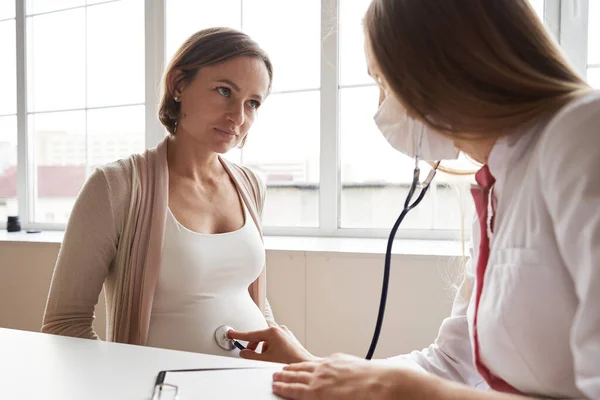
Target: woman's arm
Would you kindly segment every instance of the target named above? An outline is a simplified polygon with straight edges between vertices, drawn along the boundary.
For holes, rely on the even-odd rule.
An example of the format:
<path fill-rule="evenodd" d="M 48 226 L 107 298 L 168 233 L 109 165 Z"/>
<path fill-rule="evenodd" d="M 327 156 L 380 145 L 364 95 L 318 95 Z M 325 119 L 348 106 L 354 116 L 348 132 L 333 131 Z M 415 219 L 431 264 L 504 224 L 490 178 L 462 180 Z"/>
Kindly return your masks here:
<path fill-rule="evenodd" d="M 112 207 L 111 196 L 104 174 L 101 170 L 96 170 L 85 183 L 74 205 L 66 230 L 52 278 L 43 321 L 42 332 L 67 336 L 94 339 L 99 339 L 92 327 L 95 306 L 98 302 L 100 292 L 116 253 L 118 234 Z"/>
<path fill-rule="evenodd" d="M 475 368 L 473 360 L 473 353 L 470 333 L 468 323 L 467 312 L 475 284 L 474 265 L 475 255 L 472 243 L 469 247 L 470 257 L 466 265 L 465 278 L 457 291 L 450 316 L 443 321 L 435 341 L 432 345 L 420 351 L 414 351 L 409 354 L 388 358 L 390 362 L 408 360 L 415 363 L 433 375 L 453 381 L 459 382 L 474 387 L 486 389 L 487 385 Z M 477 243 L 479 238 L 478 225 L 473 228 L 473 243 Z"/>
<path fill-rule="evenodd" d="M 441 400 L 526 400 L 528 399 L 533 400 L 536 398 L 503 393 L 494 391 L 482 391 L 469 386 L 433 376 L 398 370 L 388 378 L 393 386 L 392 396 L 388 397 L 390 400 L 395 399 L 407 398 Z"/>
<path fill-rule="evenodd" d="M 380 400 L 412 399 L 451 400 L 518 400 L 527 398 L 494 392 L 485 392 L 435 376 L 397 366 L 370 362 L 356 357 L 341 354 L 323 359 L 286 366 L 282 371 L 274 375 L 273 392 L 284 398 L 294 400 L 316 400 L 320 399 L 337 400 L 369 399 Z"/>
<path fill-rule="evenodd" d="M 600 95 L 593 101 L 588 101 L 575 107 L 552 128 L 549 128 L 540 151 L 540 180 L 544 196 L 554 228 L 554 233 L 560 254 L 571 278 L 578 301 L 578 305 L 571 327 L 570 343 L 573 357 L 568 362 L 573 364 L 575 375 L 575 382 L 580 391 L 590 398 L 600 398 L 600 127 Z"/>

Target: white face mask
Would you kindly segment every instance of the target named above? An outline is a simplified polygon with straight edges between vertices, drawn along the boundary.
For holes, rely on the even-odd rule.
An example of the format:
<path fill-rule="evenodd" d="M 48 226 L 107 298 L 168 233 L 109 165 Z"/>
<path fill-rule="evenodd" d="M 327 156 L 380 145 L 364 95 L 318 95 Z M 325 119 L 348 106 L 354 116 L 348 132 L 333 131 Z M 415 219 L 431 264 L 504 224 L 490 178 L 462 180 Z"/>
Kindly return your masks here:
<path fill-rule="evenodd" d="M 405 109 L 399 101 L 392 95 L 388 95 L 381 104 L 377 112 L 374 117 L 374 120 L 379 129 L 390 145 L 397 150 L 410 157 L 414 158 L 419 154 L 419 160 L 428 161 L 450 160 L 458 158 L 459 153 L 451 140 L 437 133 L 433 132 L 421 122 L 408 116 Z M 421 148 L 419 153 L 419 139 L 421 142 Z"/>

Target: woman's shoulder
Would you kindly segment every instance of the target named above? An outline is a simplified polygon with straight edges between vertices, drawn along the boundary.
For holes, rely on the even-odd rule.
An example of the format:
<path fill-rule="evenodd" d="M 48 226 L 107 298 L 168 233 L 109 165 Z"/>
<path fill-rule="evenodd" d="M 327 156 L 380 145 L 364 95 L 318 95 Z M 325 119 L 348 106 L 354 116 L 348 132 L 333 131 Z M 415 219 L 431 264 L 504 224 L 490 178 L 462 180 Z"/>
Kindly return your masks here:
<path fill-rule="evenodd" d="M 592 147 L 595 150 L 600 150 L 597 145 L 600 145 L 600 91 L 594 90 L 573 100 L 557 112 L 555 116 L 551 119 L 546 128 L 543 137 L 544 146 L 549 150 L 553 150 L 559 148 L 567 148 L 579 147 L 588 148 Z"/>
<path fill-rule="evenodd" d="M 241 166 L 222 157 L 220 157 L 223 165 L 234 180 L 239 188 L 244 191 L 254 204 L 256 214 L 260 220 L 262 217 L 266 195 L 266 187 L 259 175 L 252 169 L 246 166 Z"/>
<path fill-rule="evenodd" d="M 157 148 L 145 150 L 143 153 L 137 153 L 129 156 L 97 167 L 88 180 L 88 184 L 96 188 L 102 184 L 109 193 L 112 203 L 119 209 L 126 208 L 130 201 L 133 190 L 134 182 L 139 182 L 140 168 L 149 171 L 154 169 L 150 166 L 156 165 L 156 158 Z M 134 175 L 138 177 L 134 179 Z"/>
<path fill-rule="evenodd" d="M 266 186 L 264 182 L 264 178 L 260 172 L 256 170 L 246 166 L 239 166 L 239 168 L 243 169 L 247 175 L 248 175 L 251 180 L 253 185 L 259 190 L 263 193 L 266 189 Z"/>
<path fill-rule="evenodd" d="M 598 182 L 598 176 L 595 172 L 600 168 L 600 91 L 593 91 L 572 101 L 558 112 L 547 125 L 540 139 L 537 169 L 546 192 L 552 191 L 558 193 L 571 193 L 583 190 L 583 186 Z"/>
<path fill-rule="evenodd" d="M 130 157 L 111 162 L 101 166 L 97 167 L 93 174 L 89 178 L 91 179 L 95 178 L 99 180 L 100 176 L 105 182 L 111 192 L 120 191 L 131 188 L 132 175 L 133 169 L 133 156 Z"/>
<path fill-rule="evenodd" d="M 145 168 L 151 164 L 155 164 L 158 153 L 158 147 L 144 150 L 143 152 L 131 154 L 130 156 L 105 164 L 96 168 L 96 171 L 104 177 L 111 188 L 130 189 L 131 187 L 133 174 L 140 168 Z"/>
<path fill-rule="evenodd" d="M 223 162 L 228 166 L 235 179 L 238 180 L 238 183 L 242 184 L 252 191 L 257 193 L 260 198 L 264 199 L 264 195 L 266 191 L 266 186 L 263 178 L 259 172 L 254 169 L 247 166 L 240 165 L 231 161 L 222 158 Z"/>

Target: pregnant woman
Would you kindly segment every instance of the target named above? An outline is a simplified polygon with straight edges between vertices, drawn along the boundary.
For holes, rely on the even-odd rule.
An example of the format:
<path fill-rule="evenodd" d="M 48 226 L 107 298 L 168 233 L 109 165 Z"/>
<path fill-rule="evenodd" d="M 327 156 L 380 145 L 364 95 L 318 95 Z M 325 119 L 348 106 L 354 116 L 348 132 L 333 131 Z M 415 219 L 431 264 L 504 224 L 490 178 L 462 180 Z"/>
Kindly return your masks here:
<path fill-rule="evenodd" d="M 231 29 L 215 28 L 197 32 L 182 44 L 165 71 L 159 118 L 169 134 L 157 147 L 97 169 L 86 182 L 73 208 L 53 276 L 42 327 L 42 332 L 93 339 L 99 338 L 93 329 L 94 311 L 103 284 L 105 289 L 107 310 L 107 341 L 231 356 L 238 354 L 218 348 L 212 336 L 219 325 L 229 325 L 239 330 L 256 330 L 275 325 L 266 296 L 265 254 L 260 225 L 265 192 L 264 185 L 252 171 L 229 162 L 220 156 L 236 146 L 243 146 L 260 107 L 270 91 L 272 79 L 272 65 L 267 55 L 245 34 Z"/>

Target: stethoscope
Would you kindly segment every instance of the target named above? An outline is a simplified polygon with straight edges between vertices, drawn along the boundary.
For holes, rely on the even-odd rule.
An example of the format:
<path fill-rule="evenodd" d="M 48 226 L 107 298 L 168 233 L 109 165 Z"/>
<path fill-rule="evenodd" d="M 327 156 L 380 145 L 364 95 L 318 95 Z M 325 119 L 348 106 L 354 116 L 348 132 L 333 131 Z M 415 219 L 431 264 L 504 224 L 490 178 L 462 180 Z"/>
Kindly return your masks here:
<path fill-rule="evenodd" d="M 418 138 L 416 155 L 415 156 L 415 166 L 413 174 L 413 178 L 409 192 L 405 200 L 403 209 L 401 213 L 393 226 L 388 239 L 384 267 L 384 273 L 379 310 L 376 325 L 371 344 L 366 357 L 367 360 L 371 360 L 374 354 L 380 334 L 385 312 L 389 282 L 391 258 L 392 247 L 397 230 L 408 212 L 417 206 L 423 199 L 435 175 L 440 164 L 440 160 L 436 162 L 423 183 L 419 182 L 420 172 L 419 164 L 423 133 L 421 132 Z M 418 186 L 421 189 L 416 199 L 412 201 Z"/>
<path fill-rule="evenodd" d="M 374 353 L 378 342 L 384 317 L 389 283 L 391 255 L 394 240 L 397 230 L 408 212 L 417 206 L 423 199 L 427 192 L 440 164 L 440 160 L 436 162 L 423 183 L 419 182 L 420 172 L 419 164 L 423 133 L 421 132 L 418 139 L 413 178 L 409 192 L 405 200 L 403 209 L 401 213 L 393 226 L 388 239 L 385 258 L 383 280 L 379 310 L 375 329 L 371 344 L 366 357 L 367 360 L 372 359 Z M 238 341 L 227 337 L 227 332 L 235 329 L 227 325 L 220 325 L 215 331 L 214 338 L 218 346 L 222 349 L 230 352 L 236 348 L 242 350 L 246 348 Z M 414 202 L 413 200 L 419 186 L 420 191 Z"/>
<path fill-rule="evenodd" d="M 235 331 L 235 329 L 228 325 L 220 325 L 215 331 L 214 335 L 214 339 L 217 345 L 222 349 L 227 351 L 231 351 L 236 348 L 240 350 L 244 350 L 245 346 L 238 341 L 237 340 L 228 338 L 227 333 L 230 331 Z"/>

